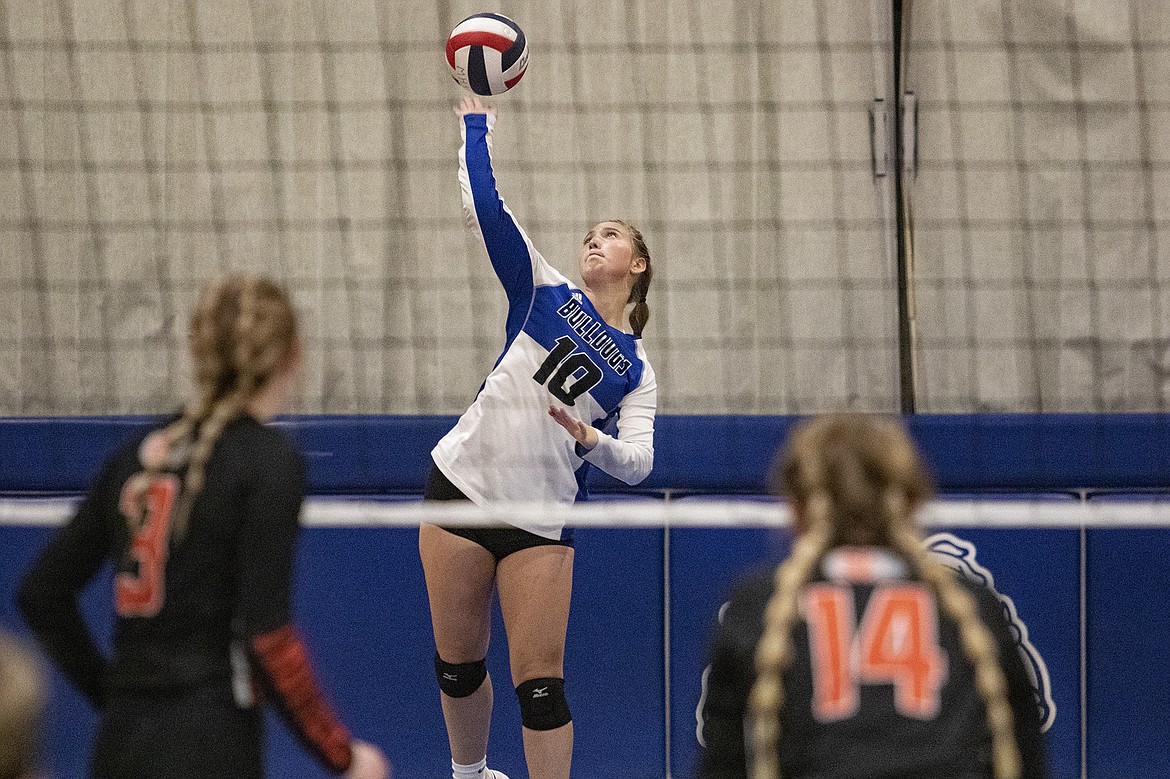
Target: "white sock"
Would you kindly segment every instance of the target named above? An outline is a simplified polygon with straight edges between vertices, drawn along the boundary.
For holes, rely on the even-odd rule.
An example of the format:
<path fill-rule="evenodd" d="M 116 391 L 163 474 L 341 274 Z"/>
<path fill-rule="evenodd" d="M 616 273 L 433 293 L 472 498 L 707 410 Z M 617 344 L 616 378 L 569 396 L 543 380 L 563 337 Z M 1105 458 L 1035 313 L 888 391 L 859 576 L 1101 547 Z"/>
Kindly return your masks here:
<path fill-rule="evenodd" d="M 486 771 L 486 756 L 476 763 L 468 765 L 459 764 L 452 760 L 452 775 L 453 779 L 484 779 Z"/>

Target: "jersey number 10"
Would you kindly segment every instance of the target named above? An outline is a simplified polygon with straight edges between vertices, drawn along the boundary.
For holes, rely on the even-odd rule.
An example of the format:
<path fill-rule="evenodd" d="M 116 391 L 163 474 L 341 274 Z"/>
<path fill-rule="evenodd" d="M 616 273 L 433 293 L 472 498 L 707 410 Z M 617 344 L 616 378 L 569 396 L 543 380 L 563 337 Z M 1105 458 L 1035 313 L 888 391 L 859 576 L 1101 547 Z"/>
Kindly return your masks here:
<path fill-rule="evenodd" d="M 532 378 L 539 384 L 545 385 L 553 396 L 567 405 L 572 406 L 578 397 L 598 384 L 603 378 L 603 372 L 585 352 L 576 351 L 576 344 L 570 336 L 561 336 L 555 343 L 554 347 Z M 566 387 L 566 383 L 571 377 L 574 381 Z M 583 370 L 583 374 L 577 375 Z"/>
<path fill-rule="evenodd" d="M 859 708 L 859 685 L 864 684 L 893 684 L 895 709 L 904 716 L 920 719 L 933 719 L 940 709 L 940 689 L 947 676 L 947 657 L 938 645 L 936 604 L 932 593 L 924 587 L 911 584 L 875 588 L 858 625 L 854 615 L 854 590 L 850 587 L 832 584 L 817 584 L 806 588 L 803 605 L 809 630 L 809 645 L 814 686 L 812 713 L 821 722 L 841 720 L 855 715 Z"/>

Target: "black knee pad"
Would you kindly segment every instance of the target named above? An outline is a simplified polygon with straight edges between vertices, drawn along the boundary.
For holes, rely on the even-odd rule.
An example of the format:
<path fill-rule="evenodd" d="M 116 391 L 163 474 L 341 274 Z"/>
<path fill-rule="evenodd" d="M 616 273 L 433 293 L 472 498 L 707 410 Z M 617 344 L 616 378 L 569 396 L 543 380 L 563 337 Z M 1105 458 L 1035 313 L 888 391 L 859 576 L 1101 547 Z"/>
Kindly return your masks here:
<path fill-rule="evenodd" d="M 560 678 L 538 678 L 525 681 L 516 687 L 523 726 L 532 730 L 543 731 L 555 729 L 571 722 L 571 716 L 564 690 L 564 680 Z"/>
<path fill-rule="evenodd" d="M 434 663 L 439 686 L 442 692 L 451 697 L 456 698 L 466 697 L 474 693 L 483 683 L 487 675 L 487 669 L 484 660 L 458 664 L 446 663 L 436 653 Z"/>

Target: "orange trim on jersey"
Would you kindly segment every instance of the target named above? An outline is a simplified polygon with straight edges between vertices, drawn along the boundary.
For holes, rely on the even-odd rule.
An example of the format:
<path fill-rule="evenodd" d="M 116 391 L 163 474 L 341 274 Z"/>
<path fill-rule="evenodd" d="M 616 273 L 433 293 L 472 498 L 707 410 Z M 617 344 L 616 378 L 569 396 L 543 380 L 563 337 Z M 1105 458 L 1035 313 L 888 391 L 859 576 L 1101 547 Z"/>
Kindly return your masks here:
<path fill-rule="evenodd" d="M 821 566 L 827 578 L 834 581 L 846 581 L 863 584 L 873 583 L 887 580 L 904 578 L 907 573 L 905 562 L 886 549 L 860 546 L 843 546 L 832 549 L 826 556 Z"/>

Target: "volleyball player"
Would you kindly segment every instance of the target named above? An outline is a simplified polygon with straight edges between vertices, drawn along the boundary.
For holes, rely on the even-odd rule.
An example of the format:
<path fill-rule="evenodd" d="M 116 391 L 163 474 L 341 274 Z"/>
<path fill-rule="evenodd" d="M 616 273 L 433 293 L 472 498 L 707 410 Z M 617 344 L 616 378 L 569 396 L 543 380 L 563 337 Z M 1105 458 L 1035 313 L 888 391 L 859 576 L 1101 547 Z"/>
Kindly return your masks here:
<path fill-rule="evenodd" d="M 772 477 L 790 498 L 797 538 L 790 557 L 775 571 L 745 579 L 734 592 L 716 634 L 704 706 L 706 746 L 698 774 L 703 779 L 738 777 L 842 779 L 848 777 L 916 779 L 1046 777 L 1037 710 L 1028 678 L 996 597 L 928 558 L 912 519 L 931 491 L 915 447 L 897 421 L 862 415 L 828 415 L 804 424 L 794 433 Z"/>
<path fill-rule="evenodd" d="M 302 355 L 294 309 L 284 291 L 268 279 L 235 275 L 205 287 L 191 319 L 189 341 L 198 392 L 183 414 L 115 453 L 70 522 L 52 540 L 23 579 L 18 595 L 23 616 L 64 674 L 102 713 L 91 763 L 93 777 L 166 779 L 263 776 L 263 718 L 257 694 L 264 693 L 302 743 L 332 772 L 367 779 L 389 776 L 379 749 L 352 739 L 318 687 L 305 647 L 291 621 L 291 582 L 299 514 L 306 488 L 303 458 L 283 433 L 264 423 L 287 406 L 295 391 Z M 116 565 L 113 596 L 117 615 L 111 658 L 99 651 L 78 610 L 77 596 L 108 558 Z"/>
<path fill-rule="evenodd" d="M 465 96 L 456 107 L 463 137 L 459 176 L 466 220 L 481 236 L 508 299 L 505 349 L 470 407 L 432 452 L 434 466 L 425 489 L 428 500 L 572 502 L 580 495 L 589 464 L 633 485 L 652 469 L 656 384 L 639 337 L 648 317 L 646 294 L 651 278 L 650 256 L 640 232 L 623 221 L 603 221 L 587 232 L 577 257 L 583 285 L 579 288 L 545 262 L 498 195 L 492 171 L 489 139 L 495 116 L 476 97 Z M 420 531 L 420 551 L 428 589 L 437 651 L 435 666 L 450 743 L 454 779 L 507 779 L 485 766 L 493 693 L 484 662 L 489 642 L 491 593 L 497 588 L 508 639 L 512 680 L 519 700 L 525 753 L 530 779 L 562 779 L 569 776 L 574 729 L 564 687 L 563 659 L 570 600 L 573 559 L 572 537 L 554 518 L 497 529 L 465 529 L 424 525 Z M 599 429 L 616 421 L 616 436 Z M 622 318 L 631 303 L 629 333 Z"/>

